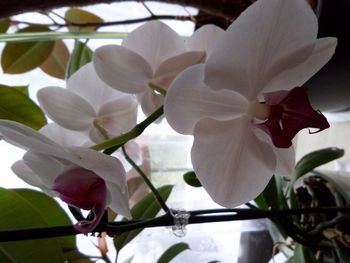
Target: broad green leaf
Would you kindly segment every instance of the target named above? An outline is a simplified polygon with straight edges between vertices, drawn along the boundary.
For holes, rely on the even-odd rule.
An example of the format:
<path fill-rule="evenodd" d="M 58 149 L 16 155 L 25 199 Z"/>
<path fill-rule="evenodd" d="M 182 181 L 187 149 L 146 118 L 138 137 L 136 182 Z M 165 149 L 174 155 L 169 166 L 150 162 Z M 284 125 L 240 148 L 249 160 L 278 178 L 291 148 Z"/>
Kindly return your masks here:
<path fill-rule="evenodd" d="M 51 76 L 61 79 L 65 79 L 65 75 L 68 62 L 69 58 L 69 51 L 63 41 L 59 40 L 55 42 L 54 48 L 53 50 L 49 56 L 40 67 L 44 72 Z"/>
<path fill-rule="evenodd" d="M 296 165 L 292 175 L 292 183 L 293 183 L 300 177 L 318 167 L 329 162 L 339 158 L 343 156 L 344 155 L 344 151 L 345 150 L 334 147 L 330 147 L 312 152 L 304 156 Z"/>
<path fill-rule="evenodd" d="M 153 218 L 157 215 L 161 208 L 157 201 L 152 193 L 149 193 L 131 209 L 131 214 L 133 219 L 146 219 Z M 134 238 L 143 230 L 141 229 L 137 229 L 131 231 L 125 232 L 117 236 L 114 240 L 114 244 L 118 252 L 121 249 Z M 167 200 L 170 194 L 173 187 L 172 185 L 166 185 L 157 189 L 159 193 L 163 200 Z"/>
<path fill-rule="evenodd" d="M 80 68 L 86 64 L 90 62 L 91 62 L 93 53 L 92 51 L 86 44 L 79 41 L 75 41 L 74 49 L 73 50 L 69 60 L 66 75 L 67 80 L 72 74 L 73 74 Z"/>
<path fill-rule="evenodd" d="M 184 181 L 189 185 L 193 187 L 200 187 L 202 186 L 200 182 L 196 176 L 195 172 L 194 171 L 190 171 L 190 172 L 185 173 L 183 176 Z"/>
<path fill-rule="evenodd" d="M 254 200 L 257 205 L 260 209 L 288 209 L 287 201 L 283 193 L 282 184 L 282 178 L 274 175 L 269 182 L 262 193 Z M 287 236 L 287 232 L 289 231 L 288 227 L 289 227 L 291 223 L 289 219 L 281 220 L 280 218 L 276 218 L 271 220 L 275 225 L 283 237 L 286 238 Z"/>
<path fill-rule="evenodd" d="M 26 72 L 31 70 L 41 65 L 48 57 L 51 53 L 54 47 L 54 41 L 48 41 L 46 42 L 38 42 L 16 43 L 10 43 L 6 44 L 3 50 L 1 61 L 2 68 L 5 73 L 13 74 L 17 74 Z M 18 33 L 32 32 L 49 31 L 48 27 L 40 26 L 30 26 L 25 28 L 18 31 Z"/>
<path fill-rule="evenodd" d="M 296 243 L 294 252 L 293 261 L 295 263 L 315 263 L 319 262 L 317 260 L 310 249 L 298 243 Z"/>
<path fill-rule="evenodd" d="M 73 8 L 68 9 L 65 14 L 65 19 L 70 22 L 73 23 L 78 24 L 95 23 L 100 24 L 104 22 L 103 19 L 96 15 L 90 12 L 77 8 L 73 7 Z M 78 31 L 84 32 L 95 31 L 96 27 L 92 27 L 92 26 L 87 27 L 69 26 L 69 31 L 75 32 Z"/>
<path fill-rule="evenodd" d="M 2 211 L 0 215 L 0 229 L 3 230 L 29 228 L 53 226 L 69 222 L 65 214 L 56 202 L 42 193 L 31 190 L 7 190 L 0 187 L 0 211 Z M 44 263 L 50 259 L 50 263 L 60 263 L 64 262 L 64 258 L 62 248 L 62 244 L 73 245 L 73 241 L 68 241 L 68 239 L 50 238 L 52 239 L 44 239 L 9 242 L 0 242 L 0 262 L 6 262 L 25 263 L 29 262 Z"/>
<path fill-rule="evenodd" d="M 167 263 L 169 262 L 179 254 L 184 251 L 190 249 L 189 245 L 186 243 L 183 242 L 175 244 L 167 249 L 158 260 L 157 263 Z"/>
<path fill-rule="evenodd" d="M 12 88 L 16 90 L 21 92 L 22 93 L 27 97 L 29 97 L 29 89 L 28 91 L 29 86 L 28 85 L 26 86 L 12 86 L 9 88 Z M 0 87 L 5 86 L 5 87 L 9 87 L 9 86 L 3 85 L 0 84 Z"/>
<path fill-rule="evenodd" d="M 288 209 L 288 205 L 285 197 L 283 193 L 282 184 L 282 178 L 274 175 L 270 180 L 268 184 L 265 188 L 263 192 L 255 199 L 255 201 L 259 208 L 264 209 Z"/>
<path fill-rule="evenodd" d="M 10 27 L 10 23 L 11 23 L 9 19 L 2 19 L 4 20 L 0 20 L 0 33 L 4 33 L 7 32 L 8 28 Z"/>
<path fill-rule="evenodd" d="M 0 34 L 0 42 L 21 42 L 44 41 L 51 41 L 61 39 L 78 39 L 76 40 L 83 39 L 121 39 L 127 36 L 129 33 L 121 32 L 36 32 L 32 33 L 18 33 L 4 34 Z"/>
<path fill-rule="evenodd" d="M 19 122 L 37 130 L 46 124 L 46 119 L 40 107 L 39 107 L 28 97 L 21 91 L 17 89 L 3 85 L 0 85 L 0 119 L 7 119 Z"/>

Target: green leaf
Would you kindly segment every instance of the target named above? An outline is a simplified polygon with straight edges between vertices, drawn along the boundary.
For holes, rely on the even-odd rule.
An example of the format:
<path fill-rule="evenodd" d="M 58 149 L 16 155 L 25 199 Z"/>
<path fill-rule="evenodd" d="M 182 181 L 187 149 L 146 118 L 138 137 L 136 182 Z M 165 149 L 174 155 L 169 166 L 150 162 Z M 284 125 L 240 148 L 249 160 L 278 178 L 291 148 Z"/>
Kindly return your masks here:
<path fill-rule="evenodd" d="M 96 15 L 90 12 L 77 8 L 71 8 L 66 11 L 65 15 L 65 19 L 70 22 L 77 24 L 95 23 L 100 24 L 104 22 L 103 19 Z M 96 30 L 96 27 L 91 26 L 87 27 L 69 26 L 69 31 L 75 32 L 76 31 L 87 32 Z"/>
<path fill-rule="evenodd" d="M 13 74 L 17 74 L 26 72 L 31 70 L 41 65 L 48 57 L 51 53 L 54 47 L 54 41 L 48 41 L 46 42 L 38 42 L 16 43 L 10 43 L 6 44 L 3 50 L 1 61 L 2 68 L 5 73 Z M 32 32 L 49 31 L 48 27 L 40 26 L 30 26 L 25 28 L 18 31 L 18 33 L 28 32 Z"/>
<path fill-rule="evenodd" d="M 11 23 L 9 19 L 2 19 L 4 20 L 0 20 L 0 33 L 6 33 L 8 29 L 9 28 Z"/>
<path fill-rule="evenodd" d="M 293 262 L 296 263 L 315 263 L 319 262 L 317 260 L 310 249 L 297 243 L 296 242 L 294 251 Z"/>
<path fill-rule="evenodd" d="M 257 205 L 260 209 L 271 209 L 275 210 L 280 209 L 289 209 L 288 204 L 283 192 L 282 181 L 282 177 L 274 175 L 271 179 L 266 187 L 262 193 L 254 200 Z M 291 223 L 287 218 L 283 220 L 277 218 L 271 220 L 275 225 L 283 237 L 285 238 L 289 235 L 287 233 L 291 230 L 287 227 L 289 227 Z"/>
<path fill-rule="evenodd" d="M 46 124 L 46 119 L 40 107 L 39 107 L 28 97 L 21 91 L 15 88 L 9 87 L 4 85 L 0 85 L 0 119 L 7 119 L 19 122 L 37 130 Z"/>
<path fill-rule="evenodd" d="M 269 182 L 262 193 L 255 199 L 255 201 L 259 208 L 264 209 L 288 209 L 288 205 L 285 197 L 283 193 L 282 184 L 282 178 L 274 175 Z"/>
<path fill-rule="evenodd" d="M 29 86 L 28 85 L 26 86 L 12 86 L 9 88 L 12 88 L 22 93 L 27 97 L 29 97 L 29 89 L 28 91 Z M 5 86 L 5 87 L 9 87 L 9 86 L 3 85 L 0 84 L 0 87 Z"/>
<path fill-rule="evenodd" d="M 74 47 L 74 48 L 69 60 L 66 75 L 67 80 L 72 74 L 73 74 L 80 68 L 86 64 L 92 61 L 92 57 L 93 53 L 92 51 L 86 44 L 79 41 L 76 41 Z"/>
<path fill-rule="evenodd" d="M 189 185 L 193 187 L 200 187 L 202 186 L 200 182 L 196 176 L 195 172 L 194 171 L 190 171 L 190 172 L 185 173 L 183 176 L 184 181 Z"/>
<path fill-rule="evenodd" d="M 131 214 L 133 219 L 142 219 L 153 218 L 157 215 L 161 208 L 157 201 L 152 193 L 149 193 L 141 200 L 131 209 Z M 118 252 L 121 249 L 134 238 L 143 230 L 141 229 L 138 229 L 123 233 L 114 238 L 114 244 Z M 166 185 L 157 189 L 161 197 L 166 201 L 170 194 L 173 187 L 172 185 Z"/>
<path fill-rule="evenodd" d="M 296 165 L 292 175 L 292 181 L 293 183 L 300 177 L 311 171 L 315 168 L 317 167 L 344 156 L 344 151 L 345 150 L 334 147 L 330 147 L 312 152 L 304 156 Z"/>
<path fill-rule="evenodd" d="M 180 243 L 175 244 L 167 249 L 158 260 L 157 263 L 167 263 L 169 262 L 179 254 L 184 251 L 191 248 L 189 246 L 187 243 L 182 242 Z"/>
<path fill-rule="evenodd" d="M 51 76 L 64 80 L 67 66 L 69 58 L 69 51 L 68 49 L 62 40 L 57 40 L 59 41 L 55 41 L 54 49 L 53 50 L 49 56 L 40 67 L 45 73 Z"/>
<path fill-rule="evenodd" d="M 70 224 L 69 220 L 58 204 L 51 198 L 37 191 L 20 189 L 8 190 L 0 188 L 0 211 L 2 211 L 0 215 L 0 229 L 3 230 L 40 227 L 55 226 L 65 224 Z M 8 262 L 25 263 L 29 262 L 46 263 L 50 258 L 50 263 L 60 263 L 64 262 L 64 258 L 62 249 L 62 245 L 75 246 L 75 241 L 67 238 L 53 238 L 49 239 L 44 239 L 9 242 L 4 242 L 0 243 L 0 262 Z"/>

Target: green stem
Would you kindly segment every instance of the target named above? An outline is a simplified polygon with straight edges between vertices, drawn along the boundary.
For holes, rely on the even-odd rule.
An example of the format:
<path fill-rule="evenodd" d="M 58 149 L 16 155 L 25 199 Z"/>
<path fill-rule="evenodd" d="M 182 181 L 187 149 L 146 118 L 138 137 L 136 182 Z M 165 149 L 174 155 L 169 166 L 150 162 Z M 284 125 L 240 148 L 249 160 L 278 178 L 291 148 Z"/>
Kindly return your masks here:
<path fill-rule="evenodd" d="M 130 164 L 138 173 L 143 179 L 154 195 L 156 199 L 164 211 L 168 213 L 169 209 L 157 190 L 153 185 L 146 175 L 140 168 L 130 157 L 127 153 L 124 146 L 122 146 L 122 151 L 125 157 L 125 158 Z"/>
<path fill-rule="evenodd" d="M 154 112 L 143 121 L 135 126 L 133 129 L 126 133 L 119 136 L 95 145 L 90 148 L 98 151 L 116 147 L 115 150 L 127 142 L 137 137 L 142 134 L 143 131 L 151 124 L 161 116 L 164 114 L 163 106 L 161 106 Z"/>

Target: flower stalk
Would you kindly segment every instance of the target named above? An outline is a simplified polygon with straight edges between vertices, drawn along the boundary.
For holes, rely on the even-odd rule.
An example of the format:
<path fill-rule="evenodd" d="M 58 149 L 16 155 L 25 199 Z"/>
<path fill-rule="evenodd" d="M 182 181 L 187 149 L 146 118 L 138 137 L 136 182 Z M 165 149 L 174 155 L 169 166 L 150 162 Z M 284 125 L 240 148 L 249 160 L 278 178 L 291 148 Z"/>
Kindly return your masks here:
<path fill-rule="evenodd" d="M 160 117 L 163 115 L 163 106 L 161 106 L 143 121 L 135 126 L 133 129 L 126 133 L 119 136 L 95 145 L 90 148 L 97 151 L 113 148 L 116 150 L 124 144 L 130 140 L 131 140 L 141 135 L 146 128 Z"/>

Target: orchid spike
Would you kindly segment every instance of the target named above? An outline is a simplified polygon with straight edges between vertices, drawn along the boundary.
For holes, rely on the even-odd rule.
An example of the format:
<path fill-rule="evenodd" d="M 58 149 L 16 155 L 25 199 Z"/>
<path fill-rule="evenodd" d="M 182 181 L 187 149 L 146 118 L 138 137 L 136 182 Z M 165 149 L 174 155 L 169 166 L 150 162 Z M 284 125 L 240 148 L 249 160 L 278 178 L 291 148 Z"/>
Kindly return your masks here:
<path fill-rule="evenodd" d="M 254 199 L 265 187 L 273 174 L 288 175 L 294 166 L 294 147 L 279 148 L 275 146 L 287 147 L 298 130 L 307 126 L 324 129 L 327 125 L 322 115 L 306 106 L 306 98 L 301 98 L 303 116 L 286 114 L 296 107 L 295 96 L 301 96 L 300 89 L 289 91 L 295 87 L 300 87 L 325 64 L 333 55 L 337 41 L 334 37 L 317 39 L 318 21 L 313 11 L 305 0 L 259 0 L 246 9 L 218 39 L 205 63 L 188 68 L 177 77 L 168 90 L 164 105 L 165 115 L 170 125 L 178 132 L 195 136 L 191 152 L 192 163 L 199 180 L 209 194 L 218 204 L 228 207 L 234 207 Z M 285 110 L 283 116 L 275 116 L 281 108 Z M 281 123 L 284 129 L 277 129 Z M 282 131 L 282 138 L 278 133 Z"/>

